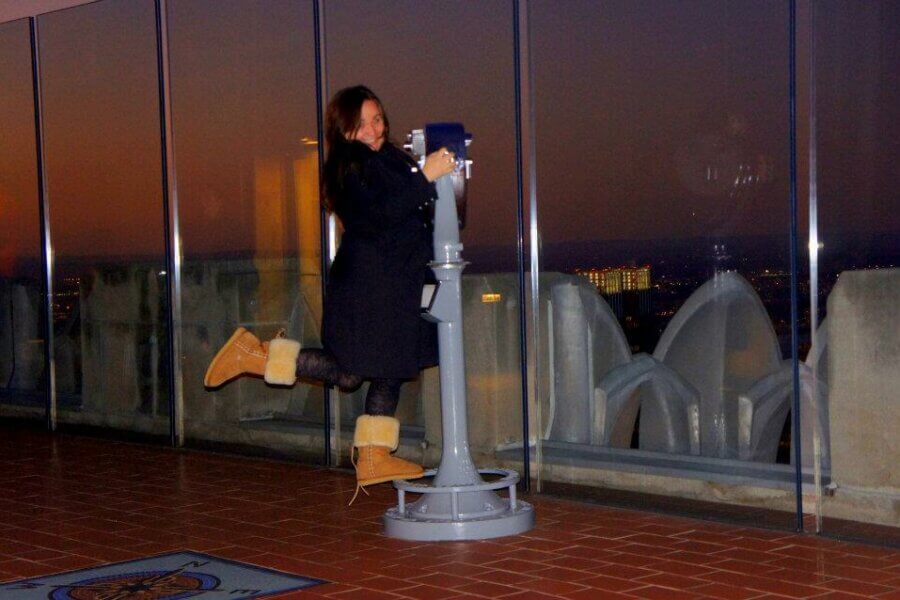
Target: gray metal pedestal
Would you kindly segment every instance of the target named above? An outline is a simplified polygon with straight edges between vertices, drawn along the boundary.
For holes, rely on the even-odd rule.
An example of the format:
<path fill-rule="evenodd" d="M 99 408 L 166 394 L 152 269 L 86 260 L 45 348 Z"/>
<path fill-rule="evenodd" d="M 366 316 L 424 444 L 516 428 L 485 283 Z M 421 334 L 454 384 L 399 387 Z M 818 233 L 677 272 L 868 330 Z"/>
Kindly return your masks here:
<path fill-rule="evenodd" d="M 461 274 L 467 263 L 462 258 L 456 200 L 463 199 L 470 161 L 466 159 L 467 137 L 461 124 L 438 124 L 427 126 L 425 131 L 412 132 L 410 147 L 418 157 L 444 146 L 454 152 L 458 161 L 456 172 L 436 180 L 437 198 L 434 221 L 434 260 L 430 265 L 438 283 L 435 294 L 425 305 L 425 318 L 438 324 L 443 449 L 439 469 L 426 472 L 425 477 L 433 477 L 432 483 L 397 481 L 398 505 L 388 510 L 384 516 L 385 534 L 397 538 L 423 541 L 487 539 L 523 533 L 534 527 L 535 514 L 532 506 L 516 498 L 516 485 L 520 477 L 514 471 L 502 469 L 477 470 L 472 460 L 468 442 L 466 406 L 466 380 L 462 329 Z M 420 494 L 420 498 L 412 504 L 406 504 L 406 493 Z M 495 481 L 485 482 L 481 474 L 499 477 Z M 502 498 L 494 490 L 508 489 L 507 498 Z"/>

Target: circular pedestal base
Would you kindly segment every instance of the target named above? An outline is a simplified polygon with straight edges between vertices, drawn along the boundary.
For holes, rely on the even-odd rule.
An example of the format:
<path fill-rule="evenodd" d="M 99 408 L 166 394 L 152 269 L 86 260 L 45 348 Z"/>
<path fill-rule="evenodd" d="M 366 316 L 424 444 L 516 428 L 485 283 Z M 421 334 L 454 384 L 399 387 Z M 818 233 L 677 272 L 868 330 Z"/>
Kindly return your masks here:
<path fill-rule="evenodd" d="M 401 514 L 396 506 L 388 510 L 383 518 L 385 527 L 384 532 L 387 536 L 401 539 L 419 541 L 449 541 L 480 540 L 520 534 L 534 528 L 535 512 L 532 506 L 525 502 L 517 501 L 515 510 L 507 510 L 497 515 L 466 520 L 437 520 L 409 518 L 408 514 Z"/>

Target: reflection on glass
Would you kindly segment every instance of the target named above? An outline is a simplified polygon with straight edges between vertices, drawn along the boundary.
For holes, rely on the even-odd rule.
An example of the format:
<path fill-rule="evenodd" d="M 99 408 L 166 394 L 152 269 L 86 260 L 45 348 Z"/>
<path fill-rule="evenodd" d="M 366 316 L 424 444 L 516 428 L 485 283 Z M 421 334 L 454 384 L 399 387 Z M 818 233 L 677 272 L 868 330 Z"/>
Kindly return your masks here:
<path fill-rule="evenodd" d="M 409 131 L 433 122 L 462 122 L 474 138 L 469 152 L 474 161 L 472 178 L 468 183 L 467 220 L 462 235 L 464 260 L 470 261 L 462 275 L 464 328 L 470 444 L 477 466 L 507 464 L 520 469 L 522 436 L 519 325 L 519 289 L 516 271 L 516 202 L 515 105 L 512 8 L 509 2 L 450 3 L 431 0 L 326 3 L 325 22 L 329 93 L 360 82 L 370 87 L 384 101 L 394 140 L 402 145 Z M 400 452 L 407 457 L 436 467 L 441 453 L 441 414 L 438 369 L 424 370 L 418 381 L 403 385 L 397 417 L 402 423 Z M 340 412 L 343 434 L 350 435 L 355 418 L 362 413 L 365 386 L 358 393 L 341 395 Z M 345 436 L 342 453 L 349 444 Z"/>
<path fill-rule="evenodd" d="M 320 223 L 313 20 L 312 3 L 280 0 L 266 2 L 171 0 L 167 5 L 179 224 L 183 250 L 181 335 L 186 438 L 195 441 L 248 444 L 288 454 L 308 454 L 320 459 L 322 452 L 323 387 L 301 383 L 290 388 L 268 387 L 261 379 L 242 378 L 211 391 L 203 387 L 204 372 L 217 351 L 239 325 L 268 340 L 280 329 L 307 346 L 318 346 L 321 314 Z"/>
<path fill-rule="evenodd" d="M 44 413 L 46 379 L 44 361 L 45 347 L 40 324 L 42 320 L 40 249 L 40 227 L 34 109 L 29 23 L 26 19 L 0 25 L 0 112 L 3 116 L 0 138 L 0 154 L 4 157 L 0 164 L 0 415 L 41 417 Z"/>
<path fill-rule="evenodd" d="M 816 101 L 814 107 L 818 130 L 815 143 L 818 161 L 817 219 L 811 223 L 811 257 L 818 269 L 818 284 L 812 293 L 818 304 L 815 326 L 815 345 L 806 361 L 807 376 L 814 387 L 816 410 L 809 413 L 818 425 L 819 453 L 824 489 L 822 508 L 825 516 L 824 529 L 831 534 L 862 535 L 896 543 L 900 540 L 896 508 L 900 492 L 900 444 L 896 441 L 900 423 L 900 406 L 897 401 L 900 327 L 900 209 L 900 176 L 896 167 L 900 149 L 900 90 L 896 80 L 900 64 L 900 7 L 895 2 L 881 1 L 855 5 L 830 0 L 814 3 L 815 77 Z M 812 335 L 808 317 L 802 326 Z M 853 521 L 870 524 L 863 528 Z"/>
<path fill-rule="evenodd" d="M 39 22 L 47 189 L 50 205 L 50 227 L 54 247 L 53 316 L 57 402 L 60 421 L 162 435 L 169 431 L 168 375 L 164 243 L 154 2 L 109 0 L 41 16 Z"/>
<path fill-rule="evenodd" d="M 536 93 L 538 216 L 542 244 L 539 306 L 544 370 L 539 391 L 544 484 L 569 483 L 771 506 L 793 511 L 790 447 L 790 307 L 788 157 L 788 65 L 787 12 L 785 3 L 700 2 L 686 6 L 663 2 L 621 2 L 607 2 L 600 11 L 593 2 L 533 3 L 530 18 Z M 728 486 L 745 477 L 750 493 Z M 634 471 L 651 475 L 635 480 Z"/>

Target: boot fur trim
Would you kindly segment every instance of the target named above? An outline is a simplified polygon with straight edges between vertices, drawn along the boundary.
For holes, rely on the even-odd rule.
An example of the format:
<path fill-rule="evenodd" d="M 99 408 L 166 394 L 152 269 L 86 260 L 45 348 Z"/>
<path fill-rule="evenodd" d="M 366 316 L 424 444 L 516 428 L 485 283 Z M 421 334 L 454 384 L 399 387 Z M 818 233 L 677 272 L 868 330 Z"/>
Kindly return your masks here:
<path fill-rule="evenodd" d="M 282 338 L 275 338 L 269 342 L 267 359 L 265 367 L 264 379 L 267 383 L 277 385 L 293 385 L 296 380 L 297 360 L 301 347 L 300 343 L 296 341 Z"/>
<path fill-rule="evenodd" d="M 362 415 L 357 418 L 353 444 L 355 447 L 376 446 L 388 447 L 391 451 L 396 450 L 399 444 L 399 432 L 400 424 L 398 420 L 392 417 L 384 416 Z"/>

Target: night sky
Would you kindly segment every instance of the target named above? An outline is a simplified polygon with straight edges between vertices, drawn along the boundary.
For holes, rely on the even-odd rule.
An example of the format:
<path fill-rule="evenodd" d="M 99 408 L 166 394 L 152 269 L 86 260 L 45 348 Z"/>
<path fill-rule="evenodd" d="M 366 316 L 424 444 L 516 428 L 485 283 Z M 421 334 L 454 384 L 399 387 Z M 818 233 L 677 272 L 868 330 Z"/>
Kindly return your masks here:
<path fill-rule="evenodd" d="M 535 97 L 539 215 L 544 245 L 590 240 L 630 240 L 788 234 L 788 2 L 625 0 L 612 2 L 530 2 Z M 291 161 L 311 151 L 301 140 L 316 137 L 311 4 L 283 0 L 265 2 L 169 0 L 176 157 L 186 256 L 252 248 L 253 172 L 264 161 Z M 48 183 L 58 256 L 162 255 L 162 231 L 153 2 L 108 0 L 40 17 Z M 471 247 L 497 246 L 511 258 L 515 245 L 516 177 L 512 9 L 509 1 L 340 1 L 326 2 L 326 58 L 329 90 L 364 82 L 382 96 L 399 142 L 408 130 L 429 121 L 462 120 L 475 137 L 471 152 L 475 162 L 464 242 Z M 817 2 L 816 49 L 820 230 L 827 247 L 829 236 L 900 234 L 900 177 L 896 168 L 900 135 L 900 2 Z M 0 178 L 0 268 L 36 248 L 31 92 L 26 26 L 16 21 L 0 25 L 0 104 L 3 120 Z M 803 134 L 809 112 L 800 114 Z"/>

